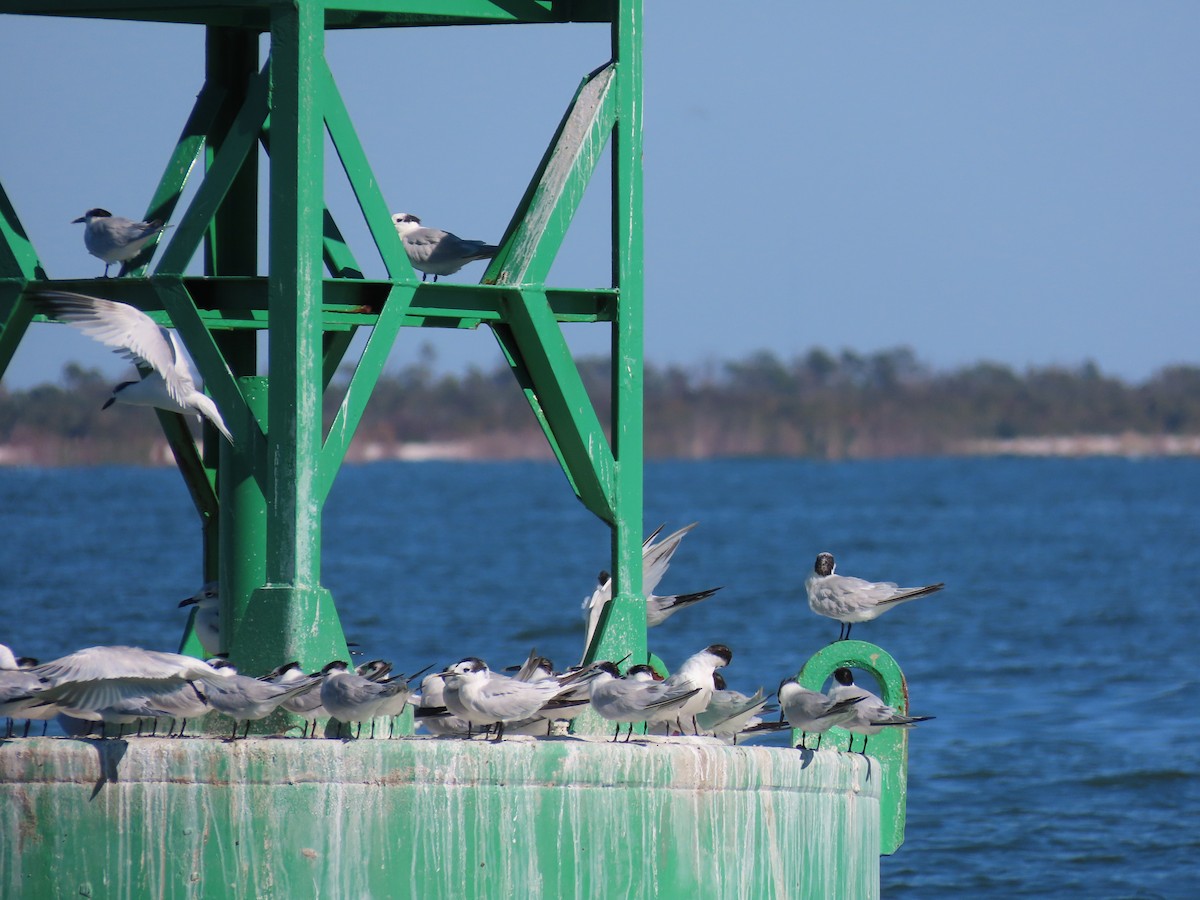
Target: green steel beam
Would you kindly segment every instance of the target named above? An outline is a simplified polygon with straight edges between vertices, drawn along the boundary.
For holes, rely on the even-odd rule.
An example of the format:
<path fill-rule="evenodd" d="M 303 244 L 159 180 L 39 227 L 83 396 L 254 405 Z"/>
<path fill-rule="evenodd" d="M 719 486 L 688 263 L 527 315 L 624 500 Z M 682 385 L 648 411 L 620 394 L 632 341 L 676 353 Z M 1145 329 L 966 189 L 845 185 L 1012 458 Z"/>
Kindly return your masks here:
<path fill-rule="evenodd" d="M 268 111 L 269 76 L 270 62 L 250 85 L 244 102 L 225 135 L 219 152 L 215 154 L 203 181 L 177 226 L 155 270 L 158 275 L 181 275 L 199 247 L 226 195 L 242 171 L 244 161 L 257 143 L 259 133 Z"/>
<path fill-rule="evenodd" d="M 363 274 L 330 212 L 326 206 L 323 215 L 323 257 L 330 274 L 336 278 L 350 278 L 361 279 Z M 270 152 L 270 117 L 268 116 L 261 127 L 260 141 L 269 158 Z"/>
<path fill-rule="evenodd" d="M 612 152 L 612 279 L 621 296 L 612 330 L 612 452 L 614 459 L 614 502 L 620 514 L 615 517 L 612 535 L 613 599 L 604 612 L 588 659 L 613 658 L 631 652 L 636 660 L 646 658 L 645 600 L 642 593 L 643 443 L 643 304 L 642 63 L 641 56 L 642 0 L 620 0 L 612 26 L 617 116 Z"/>
<path fill-rule="evenodd" d="M 227 95 L 225 89 L 207 80 L 199 94 L 144 216 L 147 221 L 158 219 L 165 222 L 171 218 L 197 159 L 204 152 L 206 140 L 226 101 Z M 121 276 L 143 277 L 161 238 L 148 244 L 135 259 L 123 264 L 120 271 Z"/>
<path fill-rule="evenodd" d="M 324 120 L 332 142 L 373 239 L 391 279 L 400 282 L 415 284 L 419 281 L 408 258 L 396 229 L 391 220 L 391 213 L 378 184 L 328 65 L 322 62 L 321 75 L 324 106 Z M 396 302 L 394 294 L 389 302 Z"/>
<path fill-rule="evenodd" d="M 614 93 L 611 89 L 615 69 L 609 64 L 593 72 L 582 82 L 531 181 L 503 237 L 500 250 L 489 266 L 482 281 L 492 284 L 539 284 L 544 282 L 614 125 L 616 116 Z"/>
<path fill-rule="evenodd" d="M 520 359 L 528 372 L 548 425 L 553 434 L 581 501 L 598 517 L 611 524 L 618 513 L 614 503 L 613 459 L 605 434 L 544 293 L 527 287 L 519 291 L 513 291 L 506 303 L 507 318 Z"/>
<path fill-rule="evenodd" d="M 324 490 L 323 499 L 331 488 L 337 471 L 344 457 L 380 375 L 383 371 L 415 289 L 410 286 L 397 284 L 394 288 L 368 339 L 328 433 L 322 453 L 320 468 Z"/>
<path fill-rule="evenodd" d="M 0 378 L 2 378 L 33 317 L 32 305 L 19 303 L 18 299 L 26 280 L 47 277 L 36 253 L 2 184 L 0 184 Z"/>
<path fill-rule="evenodd" d="M 607 0 L 335 0 L 325 4 L 324 27 L 335 28 L 396 27 L 438 25 L 493 24 L 545 24 L 571 22 L 608 22 L 611 12 Z M 237 27 L 265 31 L 270 29 L 270 7 L 277 0 L 123 0 L 116 6 L 109 0 L 0 0 L 0 13 L 11 13 L 183 23 Z"/>
<path fill-rule="evenodd" d="M 532 376 L 524 363 L 522 355 L 511 328 L 506 324 L 493 324 L 492 330 L 506 361 L 525 397 L 576 497 L 581 498 L 580 490 L 574 479 L 571 467 L 565 458 L 539 398 Z"/>
<path fill-rule="evenodd" d="M 320 564 L 323 479 L 321 468 L 323 349 L 322 309 L 324 110 L 323 83 L 324 16 L 320 3 L 272 5 L 270 79 L 271 154 L 268 306 L 270 314 L 269 390 L 267 401 L 267 482 L 265 494 L 265 544 L 264 582 L 235 621 L 230 640 L 230 656 L 249 671 L 264 671 L 284 660 L 298 660 L 305 668 L 318 667 L 333 658 L 350 659 L 331 594 L 320 585 Z M 256 137 L 265 116 L 253 126 Z"/>
<path fill-rule="evenodd" d="M 503 299 L 513 290 L 509 287 L 425 282 L 415 285 L 416 296 L 403 318 L 404 327 L 474 328 L 481 324 L 504 324 L 506 315 Z M 198 315 L 213 332 L 268 329 L 267 279 L 259 276 L 158 278 L 154 279 L 179 283 L 195 299 Z M 393 287 L 393 282 L 350 278 L 323 281 L 323 326 L 326 332 L 374 325 Z M 26 285 L 24 290 L 53 289 L 96 294 L 135 306 L 163 325 L 172 324 L 150 279 L 110 279 L 100 283 L 95 279 L 40 280 Z M 616 318 L 617 293 L 609 289 L 546 289 L 545 293 L 557 323 L 587 323 L 610 322 Z"/>

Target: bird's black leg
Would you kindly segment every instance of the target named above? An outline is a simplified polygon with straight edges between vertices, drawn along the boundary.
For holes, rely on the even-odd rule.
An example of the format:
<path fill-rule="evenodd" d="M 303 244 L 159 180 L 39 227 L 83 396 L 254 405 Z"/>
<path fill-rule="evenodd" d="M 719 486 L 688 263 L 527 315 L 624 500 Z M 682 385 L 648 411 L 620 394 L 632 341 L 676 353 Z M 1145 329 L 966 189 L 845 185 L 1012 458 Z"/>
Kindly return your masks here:
<path fill-rule="evenodd" d="M 504 721 L 496 722 L 495 729 L 496 727 L 496 736 L 495 741 L 498 742 L 502 741 L 504 730 Z"/>

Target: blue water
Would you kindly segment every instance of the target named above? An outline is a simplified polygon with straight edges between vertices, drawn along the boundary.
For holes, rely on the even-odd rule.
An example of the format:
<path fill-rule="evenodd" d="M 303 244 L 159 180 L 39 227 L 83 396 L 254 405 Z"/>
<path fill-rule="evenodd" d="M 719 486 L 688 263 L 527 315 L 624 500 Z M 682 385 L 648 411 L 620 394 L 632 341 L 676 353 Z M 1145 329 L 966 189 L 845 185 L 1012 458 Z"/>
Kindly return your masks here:
<path fill-rule="evenodd" d="M 774 686 L 837 633 L 837 624 L 809 613 L 801 585 L 818 550 L 833 551 L 843 573 L 916 584 L 945 580 L 948 589 L 855 629 L 855 636 L 887 647 L 907 672 L 913 712 L 938 716 L 911 734 L 907 843 L 881 864 L 885 897 L 1042 897 L 1059 891 L 1082 897 L 1185 897 L 1200 860 L 1197 639 L 1200 632 L 1200 460 L 994 460 L 966 459 L 874 462 L 732 461 L 651 464 L 646 471 L 646 525 L 676 527 L 698 519 L 661 587 L 665 593 L 725 585 L 722 593 L 651 632 L 652 647 L 671 665 L 714 640 L 735 650 L 728 680 L 742 690 Z M 348 466 L 339 476 L 325 512 L 323 581 L 338 601 L 346 632 L 370 656 L 387 656 L 403 671 L 478 654 L 496 665 L 519 662 L 532 645 L 561 663 L 575 662 L 581 650 L 580 601 L 608 560 L 608 532 L 576 502 L 554 464 L 442 464 Z M 48 659 L 84 645 L 121 642 L 174 650 L 185 617 L 175 604 L 198 587 L 200 528 L 179 475 L 171 470 L 105 468 L 81 470 L 0 470 L 0 639 L 20 653 Z"/>

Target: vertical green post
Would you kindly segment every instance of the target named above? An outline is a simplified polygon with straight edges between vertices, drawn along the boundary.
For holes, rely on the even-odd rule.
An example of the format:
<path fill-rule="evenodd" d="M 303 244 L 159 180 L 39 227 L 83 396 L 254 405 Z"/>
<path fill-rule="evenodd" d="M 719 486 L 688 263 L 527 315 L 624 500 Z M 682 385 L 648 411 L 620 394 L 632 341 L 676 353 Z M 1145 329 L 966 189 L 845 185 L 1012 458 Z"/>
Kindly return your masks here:
<path fill-rule="evenodd" d="M 297 660 L 308 669 L 333 659 L 349 657 L 331 594 L 320 586 L 321 513 L 325 493 L 321 468 L 323 380 L 322 376 L 323 176 L 324 131 L 321 90 L 324 67 L 324 5 L 318 1 L 271 6 L 271 149 L 268 302 L 270 314 L 266 454 L 266 583 L 252 595 L 244 616 L 235 626 L 230 648 L 232 659 L 251 672 L 262 671 L 284 660 Z"/>
<path fill-rule="evenodd" d="M 223 650 L 230 651 L 229 637 L 240 634 L 244 640 L 260 641 L 267 637 L 247 632 L 244 623 L 248 616 L 254 592 L 266 583 L 267 504 L 252 448 L 229 448 L 222 452 L 218 479 L 221 516 L 219 544 L 221 597 L 221 622 L 230 624 L 222 629 Z M 247 376 L 237 379 L 247 403 L 249 417 L 262 421 L 267 415 L 269 391 L 266 377 Z M 239 652 L 246 645 L 238 642 Z"/>
<path fill-rule="evenodd" d="M 617 117 L 612 146 L 612 280 L 619 293 L 616 316 L 612 328 L 612 447 L 615 464 L 615 495 L 612 540 L 614 595 L 601 626 L 601 637 L 591 650 L 590 659 L 618 659 L 630 653 L 631 664 L 648 660 L 644 600 L 642 594 L 643 368 L 643 267 L 641 133 L 642 116 L 641 43 L 642 0 L 621 0 L 612 23 L 612 50 L 616 73 Z"/>
<path fill-rule="evenodd" d="M 215 528 L 206 528 L 205 579 L 220 577 L 226 616 L 236 607 L 240 616 L 252 591 L 263 584 L 262 560 L 265 550 L 261 484 L 256 487 L 257 502 L 251 510 L 238 500 L 253 483 L 256 456 L 263 451 L 258 440 L 231 447 L 208 430 L 205 435 L 206 456 L 220 454 L 223 463 L 218 474 L 219 512 Z M 204 271 L 206 276 L 251 276 L 257 273 L 258 241 L 258 158 L 255 152 L 248 153 L 215 215 L 205 245 Z M 237 101 L 225 105 L 225 114 L 217 119 L 205 142 L 206 171 L 219 152 L 233 124 L 233 114 L 245 101 L 249 84 L 260 70 L 257 34 L 240 29 L 210 27 L 206 29 L 206 80 Z M 256 333 L 248 331 L 225 331 L 213 336 L 234 377 L 240 377 L 249 407 L 259 420 L 265 420 L 266 385 L 255 379 L 257 364 Z M 248 571 L 257 572 L 257 580 L 247 580 Z M 241 433 L 254 434 L 254 427 Z M 231 616 L 225 622 L 237 621 Z"/>

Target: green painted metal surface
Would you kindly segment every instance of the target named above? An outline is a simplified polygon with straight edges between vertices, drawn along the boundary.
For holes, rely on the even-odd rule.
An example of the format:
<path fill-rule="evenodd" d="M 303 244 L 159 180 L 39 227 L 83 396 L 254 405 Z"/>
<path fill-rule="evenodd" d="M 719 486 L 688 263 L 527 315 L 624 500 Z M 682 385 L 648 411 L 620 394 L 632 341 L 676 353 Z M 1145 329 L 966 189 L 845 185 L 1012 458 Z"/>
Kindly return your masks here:
<path fill-rule="evenodd" d="M 295 658 L 308 670 L 348 655 L 333 596 L 321 585 L 322 507 L 388 355 L 404 327 L 490 328 L 581 504 L 610 525 L 614 592 L 586 658 L 648 660 L 642 582 L 642 0 L 157 0 L 0 0 L 0 12 L 192 23 L 207 26 L 206 77 L 148 207 L 148 215 L 178 217 L 161 242 L 114 280 L 50 280 L 0 188 L 0 374 L 33 316 L 23 294 L 45 287 L 93 293 L 135 305 L 177 329 L 236 440 L 228 445 L 207 426 L 197 449 L 179 416 L 160 417 L 203 524 L 202 573 L 221 582 L 224 648 L 243 670 L 258 673 Z M 640 897 L 871 897 L 878 892 L 878 854 L 897 847 L 903 832 L 903 782 L 889 775 L 904 758 L 727 747 L 703 740 L 611 746 L 579 739 L 489 744 L 455 741 L 151 740 L 124 742 L 44 740 L 0 743 L 0 818 L 4 831 L 0 894 L 7 896 Z M 612 58 L 582 79 L 480 284 L 418 282 L 322 51 L 326 28 L 604 22 L 611 30 Z M 612 285 L 578 290 L 545 282 L 595 167 L 608 149 L 612 166 Z M 388 275 L 368 281 L 324 202 L 324 140 L 327 132 Z M 560 331 L 565 322 L 611 328 L 613 416 L 599 420 Z M 323 394 L 358 328 L 372 331 L 330 428 L 322 430 Z M 258 145 L 269 157 L 270 190 L 265 212 L 257 199 Z M 255 235 L 264 212 L 269 223 L 268 272 L 258 273 Z M 821 679 L 833 656 L 863 648 L 855 642 L 805 667 L 804 679 Z M 258 375 L 257 332 L 269 333 L 266 377 Z M 183 274 L 202 252 L 204 277 Z M 608 729 L 584 715 L 577 731 Z M 269 34 L 269 55 L 259 59 L 259 33 Z M 274 717 L 252 728 L 275 729 L 289 724 Z M 202 727 L 222 732 L 227 725 L 212 715 Z"/>
<path fill-rule="evenodd" d="M 0 743 L 0 895 L 8 897 L 88 896 L 110 898 L 608 898 L 870 898 L 878 895 L 878 779 L 868 779 L 866 762 L 858 755 L 719 745 L 704 738 L 621 745 L 582 739 L 486 741 L 424 739 L 357 741 L 252 739 L 230 743 L 203 739 L 146 738 L 127 741 L 32 739 Z"/>
<path fill-rule="evenodd" d="M 878 646 L 858 640 L 846 640 L 832 643 L 815 654 L 806 662 L 798 677 L 800 685 L 810 690 L 824 690 L 836 669 L 846 667 L 860 671 L 855 680 L 902 714 L 909 714 L 907 681 L 895 659 Z M 881 783 L 881 851 L 885 854 L 893 854 L 903 842 L 906 818 L 907 768 L 909 728 L 886 728 L 880 733 L 868 738 L 867 749 L 877 771 L 874 775 Z M 836 726 L 822 736 L 808 736 L 806 746 L 836 747 L 847 751 L 851 746 L 851 734 Z M 792 744 L 798 746 L 801 739 L 800 731 L 792 731 Z M 863 746 L 863 737 L 855 736 L 853 745 L 859 752 Z M 878 682 L 879 690 L 866 679 L 860 677 L 864 671 Z"/>
<path fill-rule="evenodd" d="M 646 657 L 640 583 L 642 275 L 641 193 L 641 2 L 438 0 L 147 2 L 56 0 L 37 4 L 0 0 L 0 12 L 190 22 L 207 25 L 206 76 L 147 208 L 147 216 L 177 219 L 160 243 L 124 268 L 119 279 L 54 281 L 41 271 L 15 211 L 0 194 L 0 364 L 9 358 L 33 315 L 20 296 L 44 286 L 96 294 L 138 306 L 178 331 L 236 440 L 228 446 L 206 425 L 201 449 L 193 445 L 185 419 L 165 412 L 158 416 L 203 524 L 202 571 L 206 579 L 220 578 L 226 603 L 229 652 L 249 671 L 296 657 L 318 665 L 326 654 L 346 655 L 335 606 L 320 582 L 322 507 L 390 351 L 404 327 L 492 328 L 572 487 L 587 508 L 611 525 L 615 596 L 589 655 Z M 418 282 L 323 53 L 326 28 L 548 22 L 605 22 L 611 30 L 612 59 L 584 78 L 506 231 L 500 251 L 479 285 Z M 612 286 L 584 291 L 547 285 L 545 279 L 606 146 L 612 147 Z M 389 278 L 368 283 L 324 203 L 324 150 L 327 132 Z M 600 422 L 560 331 L 566 321 L 610 326 L 613 350 L 612 419 Z M 327 434 L 322 422 L 323 395 L 357 328 L 370 327 L 369 339 Z M 270 188 L 265 212 L 257 198 L 258 143 L 268 152 Z M 264 211 L 269 223 L 268 272 L 258 274 L 255 234 Z M 268 331 L 267 379 L 250 384 L 260 367 L 253 332 Z M 202 251 L 205 277 L 182 274 Z M 269 54 L 260 60 L 258 33 L 269 34 Z"/>

